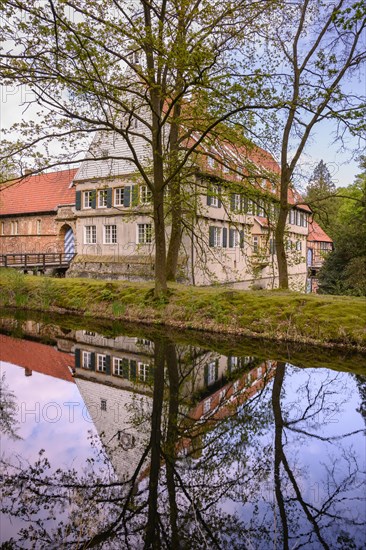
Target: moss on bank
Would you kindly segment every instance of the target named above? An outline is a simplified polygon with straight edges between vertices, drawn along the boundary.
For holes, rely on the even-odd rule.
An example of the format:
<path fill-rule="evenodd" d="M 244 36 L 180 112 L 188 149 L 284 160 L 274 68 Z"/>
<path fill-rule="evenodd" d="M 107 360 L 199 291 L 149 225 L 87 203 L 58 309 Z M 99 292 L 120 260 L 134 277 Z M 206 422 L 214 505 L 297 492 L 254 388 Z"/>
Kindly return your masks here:
<path fill-rule="evenodd" d="M 157 324 L 181 329 L 185 328 L 283 341 L 308 343 L 332 346 L 345 346 L 351 348 L 366 349 L 366 302 L 363 298 L 309 295 L 279 291 L 241 291 L 220 287 L 189 287 L 175 284 L 170 286 L 169 302 L 153 300 L 152 284 L 117 281 L 105 281 L 86 279 L 57 279 L 24 275 L 12 270 L 1 269 L 0 274 L 0 306 L 39 311 L 69 312 L 95 318 Z"/>

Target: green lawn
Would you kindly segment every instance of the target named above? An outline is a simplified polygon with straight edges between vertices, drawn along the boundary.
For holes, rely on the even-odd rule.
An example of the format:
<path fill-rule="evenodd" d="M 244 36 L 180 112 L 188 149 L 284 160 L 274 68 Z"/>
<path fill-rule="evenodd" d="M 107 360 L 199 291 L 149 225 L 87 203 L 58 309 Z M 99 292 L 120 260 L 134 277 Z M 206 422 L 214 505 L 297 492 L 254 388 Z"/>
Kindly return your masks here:
<path fill-rule="evenodd" d="M 166 325 L 176 328 L 189 328 L 229 334 L 240 334 L 276 340 L 334 345 L 345 345 L 349 347 L 366 348 L 366 300 L 362 298 L 339 296 L 306 295 L 292 292 L 274 291 L 247 291 L 231 290 L 225 287 L 193 287 L 171 284 L 169 301 L 157 301 L 153 299 L 152 284 L 84 279 L 61 279 L 23 275 L 13 270 L 1 269 L 0 274 L 0 306 L 34 310 L 70 312 L 101 319 L 115 319 Z"/>

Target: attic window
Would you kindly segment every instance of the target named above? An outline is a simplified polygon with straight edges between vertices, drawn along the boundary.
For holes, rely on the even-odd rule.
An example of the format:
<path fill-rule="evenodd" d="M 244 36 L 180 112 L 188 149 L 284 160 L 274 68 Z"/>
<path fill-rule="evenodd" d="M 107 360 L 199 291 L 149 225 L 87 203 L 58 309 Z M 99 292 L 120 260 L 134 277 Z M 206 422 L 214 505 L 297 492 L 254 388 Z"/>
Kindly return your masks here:
<path fill-rule="evenodd" d="M 207 163 L 208 167 L 213 168 L 214 166 L 215 161 L 214 160 L 212 157 L 207 157 Z"/>
<path fill-rule="evenodd" d="M 109 153 L 108 149 L 103 149 L 101 150 L 101 154 L 103 157 L 107 157 Z"/>

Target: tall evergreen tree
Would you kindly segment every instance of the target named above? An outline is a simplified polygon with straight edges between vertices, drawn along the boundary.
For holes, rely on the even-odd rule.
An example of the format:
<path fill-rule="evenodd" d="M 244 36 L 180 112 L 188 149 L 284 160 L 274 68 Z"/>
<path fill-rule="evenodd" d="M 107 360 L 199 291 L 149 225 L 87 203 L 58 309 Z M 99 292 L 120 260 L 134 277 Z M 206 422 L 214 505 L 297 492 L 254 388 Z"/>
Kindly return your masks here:
<path fill-rule="evenodd" d="M 333 223 L 337 207 L 337 201 L 335 198 L 336 188 L 331 176 L 330 172 L 325 162 L 322 159 L 315 168 L 307 186 L 306 195 L 306 201 L 313 211 L 313 217 L 324 229 L 328 233 L 332 234 Z"/>

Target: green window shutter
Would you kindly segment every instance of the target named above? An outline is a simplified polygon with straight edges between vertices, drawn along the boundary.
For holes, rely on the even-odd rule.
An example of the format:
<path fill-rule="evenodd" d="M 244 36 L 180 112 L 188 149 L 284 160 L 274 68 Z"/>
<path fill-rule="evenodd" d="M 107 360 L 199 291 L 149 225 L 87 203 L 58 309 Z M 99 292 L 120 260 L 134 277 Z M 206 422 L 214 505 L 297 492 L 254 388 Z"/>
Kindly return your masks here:
<path fill-rule="evenodd" d="M 91 206 L 94 210 L 96 207 L 96 195 L 97 195 L 96 191 L 93 191 L 92 196 L 92 202 Z"/>
<path fill-rule="evenodd" d="M 95 370 L 96 359 L 95 354 L 96 353 L 91 353 L 91 370 Z"/>
<path fill-rule="evenodd" d="M 131 360 L 130 363 L 130 379 L 132 380 L 136 380 L 137 370 L 137 363 L 135 360 Z"/>
<path fill-rule="evenodd" d="M 124 194 L 123 201 L 124 207 L 129 207 L 131 202 L 131 187 L 128 186 L 124 188 Z"/>
<path fill-rule="evenodd" d="M 204 384 L 207 388 L 208 384 L 208 365 L 205 365 L 204 368 Z"/>
<path fill-rule="evenodd" d="M 225 249 L 227 246 L 227 228 L 223 228 L 222 239 L 222 245 Z"/>
<path fill-rule="evenodd" d="M 244 231 L 242 230 L 240 230 L 240 247 L 243 248 L 244 246 Z"/>
<path fill-rule="evenodd" d="M 232 361 L 231 356 L 228 356 L 227 359 L 227 368 L 228 374 L 230 374 L 232 369 Z"/>
<path fill-rule="evenodd" d="M 123 358 L 122 361 L 122 377 L 126 379 L 129 379 L 129 362 L 127 358 Z"/>
<path fill-rule="evenodd" d="M 230 205 L 231 211 L 235 211 L 235 199 L 236 195 L 235 194 L 231 194 L 230 197 Z"/>
<path fill-rule="evenodd" d="M 243 197 L 242 199 L 243 209 L 244 213 L 247 213 L 248 211 L 248 199 L 247 197 Z"/>
<path fill-rule="evenodd" d="M 81 350 L 78 348 L 76 348 L 75 351 L 75 368 L 80 368 L 81 364 Z"/>
<path fill-rule="evenodd" d="M 109 375 L 111 374 L 111 358 L 108 354 L 106 357 L 106 374 Z"/>
<path fill-rule="evenodd" d="M 234 247 L 234 244 L 235 232 L 237 230 L 233 229 L 229 229 L 229 247 L 232 248 Z"/>
<path fill-rule="evenodd" d="M 112 206 L 112 188 L 108 188 L 107 191 L 107 208 L 111 208 Z"/>
<path fill-rule="evenodd" d="M 133 186 L 132 187 L 132 206 L 137 206 L 139 202 L 139 189 L 137 185 Z"/>
<path fill-rule="evenodd" d="M 211 206 L 212 200 L 212 198 L 210 194 L 210 190 L 208 188 L 207 199 L 207 206 Z"/>
<path fill-rule="evenodd" d="M 215 381 L 219 380 L 218 379 L 218 373 L 219 361 L 220 360 L 216 359 L 215 364 Z"/>
<path fill-rule="evenodd" d="M 212 226 L 210 226 L 209 229 L 209 246 L 212 247 L 214 246 L 214 236 L 215 228 Z"/>
<path fill-rule="evenodd" d="M 218 208 L 221 208 L 222 204 L 222 202 L 219 197 L 220 195 L 221 197 L 221 187 L 219 187 L 217 188 L 218 200 Z"/>
<path fill-rule="evenodd" d="M 76 200 L 75 206 L 76 210 L 81 210 L 81 191 L 76 191 L 76 195 L 75 202 Z"/>

